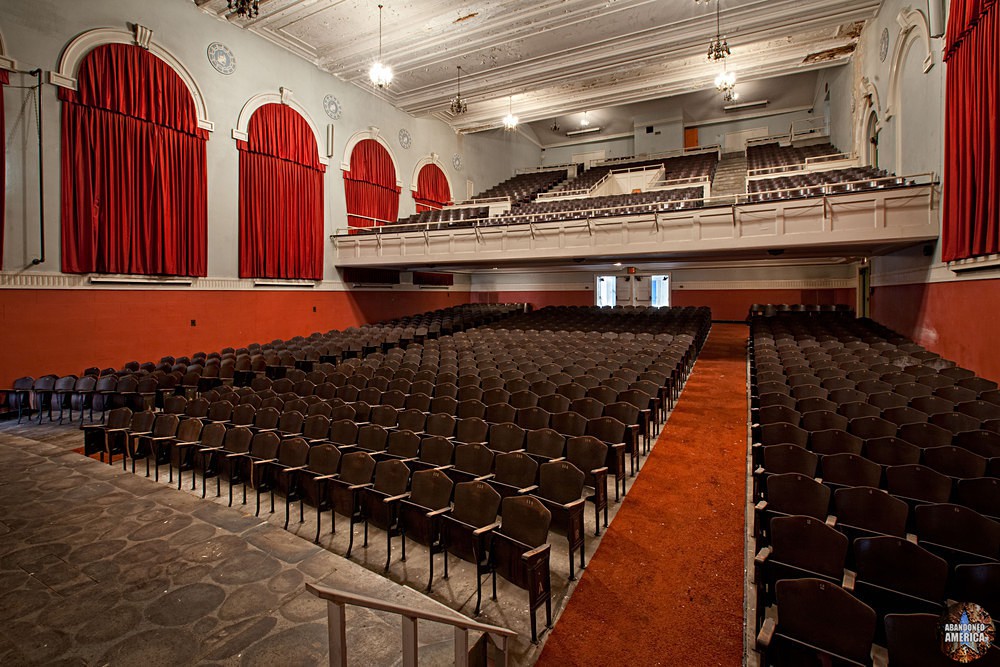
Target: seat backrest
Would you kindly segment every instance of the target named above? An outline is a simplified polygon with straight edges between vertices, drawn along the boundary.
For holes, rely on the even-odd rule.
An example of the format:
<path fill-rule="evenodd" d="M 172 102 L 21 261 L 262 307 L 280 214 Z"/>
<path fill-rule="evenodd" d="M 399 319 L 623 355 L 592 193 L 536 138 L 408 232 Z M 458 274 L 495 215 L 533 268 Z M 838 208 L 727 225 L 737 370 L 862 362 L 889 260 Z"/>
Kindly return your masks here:
<path fill-rule="evenodd" d="M 993 477 L 978 477 L 980 478 L 962 479 L 958 480 L 956 487 L 955 498 L 956 503 L 970 508 L 982 514 L 997 519 L 1000 515 L 1000 479 Z"/>
<path fill-rule="evenodd" d="M 540 546 L 546 543 L 551 522 L 551 513 L 540 500 L 529 496 L 514 496 L 503 499 L 503 519 L 499 532 L 532 548 Z"/>
<path fill-rule="evenodd" d="M 948 575 L 948 565 L 946 561 L 901 536 L 877 536 L 856 539 L 853 546 L 856 570 L 859 580 L 938 603 L 944 599 Z"/>
<path fill-rule="evenodd" d="M 334 445 L 328 444 L 323 444 L 311 447 L 308 449 L 308 469 L 313 472 L 319 475 L 331 475 L 337 473 L 340 467 L 341 453 Z"/>
<path fill-rule="evenodd" d="M 223 443 L 224 450 L 231 453 L 247 453 L 250 449 L 250 445 L 254 434 L 247 427 L 235 427 L 228 430 L 225 435 Z"/>
<path fill-rule="evenodd" d="M 881 466 L 857 454 L 841 453 L 825 456 L 822 461 L 822 477 L 824 481 L 834 484 L 849 486 L 857 486 L 878 487 L 882 473 Z"/>
<path fill-rule="evenodd" d="M 489 431 L 489 447 L 494 450 L 500 452 L 509 452 L 523 448 L 526 430 L 513 423 L 501 423 L 491 425 Z"/>
<path fill-rule="evenodd" d="M 421 440 L 420 436 L 409 430 L 402 429 L 392 431 L 389 433 L 386 445 L 386 452 L 391 455 L 406 458 L 417 458 L 421 445 Z"/>
<path fill-rule="evenodd" d="M 366 452 L 352 452 L 342 456 L 340 467 L 340 480 L 349 485 L 366 484 L 371 482 L 374 474 L 376 463 L 375 459 Z"/>
<path fill-rule="evenodd" d="M 539 488 L 536 495 L 560 504 L 566 504 L 580 498 L 583 492 L 585 473 L 567 460 L 543 463 L 539 469 Z"/>
<path fill-rule="evenodd" d="M 357 444 L 365 449 L 373 451 L 384 451 L 388 437 L 388 431 L 383 427 L 376 424 L 367 424 L 360 427 L 358 431 Z"/>
<path fill-rule="evenodd" d="M 107 428 L 115 429 L 118 428 L 127 428 L 132 420 L 133 411 L 126 407 L 112 409 L 108 414 L 106 425 Z"/>
<path fill-rule="evenodd" d="M 491 472 L 495 455 L 494 451 L 482 444 L 475 443 L 471 444 L 461 444 L 456 446 L 454 456 L 456 470 L 479 476 L 487 475 Z"/>
<path fill-rule="evenodd" d="M 592 436 L 606 443 L 612 444 L 623 443 L 625 438 L 626 425 L 613 417 L 607 416 L 588 419 L 585 435 Z"/>
<path fill-rule="evenodd" d="M 585 435 L 587 424 L 587 419 L 576 412 L 568 411 L 566 412 L 553 414 L 550 423 L 550 427 L 565 436 L 571 437 Z"/>
<path fill-rule="evenodd" d="M 177 415 L 161 413 L 155 417 L 152 427 L 152 436 L 157 437 L 173 436 L 176 434 L 180 421 Z"/>
<path fill-rule="evenodd" d="M 790 514 L 797 514 L 825 520 L 829 510 L 831 491 L 828 487 L 810 477 L 796 473 L 784 473 L 770 476 L 768 480 L 768 508 L 781 513 Z"/>
<path fill-rule="evenodd" d="M 887 466 L 918 463 L 921 455 L 921 449 L 901 439 L 894 437 L 868 439 L 864 445 L 864 451 L 865 457 L 881 465 Z"/>
<path fill-rule="evenodd" d="M 497 455 L 494 464 L 494 480 L 499 483 L 515 487 L 520 489 L 534 485 L 537 479 L 538 463 L 524 452 L 512 452 Z"/>
<path fill-rule="evenodd" d="M 501 497 L 497 491 L 484 482 L 480 481 L 461 482 L 455 486 L 455 498 L 452 516 L 459 521 L 477 528 L 487 526 L 495 521 L 499 510 Z"/>
<path fill-rule="evenodd" d="M 1000 563 L 984 563 L 982 564 L 962 564 L 955 567 L 952 582 L 955 599 L 962 601 L 972 602 L 982 605 L 991 615 L 1000 614 Z"/>
<path fill-rule="evenodd" d="M 277 458 L 278 448 L 280 444 L 280 438 L 275 432 L 262 432 L 254 435 L 250 445 L 250 453 L 254 458 L 267 460 Z"/>
<path fill-rule="evenodd" d="M 550 428 L 545 428 L 527 432 L 525 448 L 529 454 L 534 454 L 550 458 L 557 458 L 564 455 L 565 445 L 565 437 L 556 431 Z"/>
<path fill-rule="evenodd" d="M 816 454 L 799 446 L 790 444 L 781 444 L 777 445 L 768 445 L 763 448 L 764 468 L 768 473 L 777 474 L 794 472 L 811 477 L 815 476 L 818 463 L 818 458 Z"/>
<path fill-rule="evenodd" d="M 439 470 L 432 469 L 414 472 L 412 476 L 410 502 L 432 511 L 441 509 L 448 506 L 453 492 L 453 481 L 444 473 Z"/>
<path fill-rule="evenodd" d="M 995 559 L 1000 551 L 1000 523 L 989 519 L 971 509 L 957 505 L 945 503 L 918 505 L 915 510 L 917 533 L 919 541 L 927 541 Z"/>
<path fill-rule="evenodd" d="M 868 663 L 876 627 L 876 614 L 872 609 L 837 585 L 818 579 L 790 579 L 777 582 L 776 591 L 778 606 L 781 611 L 778 631 L 782 633 L 816 647 L 864 664 Z"/>
<path fill-rule="evenodd" d="M 822 520 L 804 516 L 772 517 L 770 526 L 772 557 L 779 562 L 830 577 L 840 579 L 843 573 L 849 544 L 848 538 L 837 530 L 825 524 Z"/>
<path fill-rule="evenodd" d="M 433 465 L 439 466 L 450 465 L 453 459 L 455 446 L 453 442 L 447 438 L 440 436 L 431 436 L 425 438 L 420 442 L 419 449 L 419 457 L 422 462 Z"/>
<path fill-rule="evenodd" d="M 375 467 L 375 475 L 374 490 L 389 496 L 396 496 L 405 493 L 409 483 L 410 469 L 403 461 L 396 459 L 389 459 L 378 462 Z"/>
<path fill-rule="evenodd" d="M 908 504 L 879 489 L 865 486 L 837 489 L 834 495 L 834 511 L 839 523 L 892 536 L 904 537 L 909 510 Z"/>
<path fill-rule="evenodd" d="M 276 428 L 280 417 L 280 412 L 275 407 L 262 407 L 255 413 L 254 426 L 261 428 Z"/>
<path fill-rule="evenodd" d="M 176 437 L 179 442 L 195 442 L 199 440 L 202 430 L 203 424 L 200 420 L 188 419 L 180 422 L 176 432 Z"/>
<path fill-rule="evenodd" d="M 283 441 L 280 446 L 278 453 L 279 464 L 289 467 L 295 467 L 304 466 L 308 463 L 310 446 L 301 436 Z"/>

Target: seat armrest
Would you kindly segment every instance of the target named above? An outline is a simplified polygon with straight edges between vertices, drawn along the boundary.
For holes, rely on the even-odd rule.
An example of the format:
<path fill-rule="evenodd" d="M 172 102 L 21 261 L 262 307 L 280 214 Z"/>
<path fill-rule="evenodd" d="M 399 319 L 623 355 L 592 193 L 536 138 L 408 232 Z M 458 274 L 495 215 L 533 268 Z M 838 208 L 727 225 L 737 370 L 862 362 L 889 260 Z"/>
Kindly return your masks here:
<path fill-rule="evenodd" d="M 590 471 L 592 475 L 598 476 L 601 475 L 605 475 L 609 472 L 607 466 L 597 468 Z"/>
<path fill-rule="evenodd" d="M 360 490 L 360 489 L 373 487 L 373 483 L 363 483 L 365 484 L 360 484 L 348 486 L 348 490 Z"/>
<path fill-rule="evenodd" d="M 383 498 L 383 503 L 390 504 L 401 500 L 409 497 L 411 493 L 407 492 L 396 496 L 387 497 Z"/>
<path fill-rule="evenodd" d="M 308 468 L 304 464 L 303 466 L 279 468 L 279 472 L 283 473 L 287 473 L 299 471 Z"/>
<path fill-rule="evenodd" d="M 331 479 L 335 479 L 339 477 L 338 473 L 333 474 L 313 477 L 312 479 L 316 481 L 325 481 Z"/>
<path fill-rule="evenodd" d="M 829 527 L 834 527 L 836 526 L 837 518 L 835 515 L 828 515 L 825 521 L 826 525 L 831 526 Z"/>
<path fill-rule="evenodd" d="M 563 509 L 569 510 L 575 508 L 584 504 L 586 499 L 581 498 L 562 505 Z"/>
<path fill-rule="evenodd" d="M 849 592 L 854 592 L 857 576 L 855 572 L 845 569 L 843 578 L 842 583 L 842 587 Z"/>
<path fill-rule="evenodd" d="M 776 629 L 776 621 L 772 618 L 766 618 L 756 639 L 758 648 L 767 648 L 773 639 Z"/>
<path fill-rule="evenodd" d="M 754 560 L 755 566 L 763 565 L 767 560 L 772 552 L 773 551 L 771 547 L 764 547 L 757 553 Z"/>
<path fill-rule="evenodd" d="M 472 535 L 483 535 L 487 533 L 492 531 L 500 526 L 500 522 L 495 522 L 488 525 L 474 530 Z"/>
<path fill-rule="evenodd" d="M 451 511 L 451 507 L 445 507 L 440 509 L 427 512 L 425 516 L 428 518 L 433 518 L 433 517 L 445 514 Z"/>
<path fill-rule="evenodd" d="M 518 493 L 523 494 L 529 494 L 538 489 L 538 484 L 532 485 L 524 488 L 518 489 Z"/>
<path fill-rule="evenodd" d="M 536 548 L 526 552 L 521 555 L 522 560 L 527 561 L 532 560 L 543 554 L 551 549 L 551 545 L 546 543 Z"/>
<path fill-rule="evenodd" d="M 756 511 L 763 511 L 767 509 L 767 501 L 765 500 L 761 500 L 756 503 L 755 508 Z"/>

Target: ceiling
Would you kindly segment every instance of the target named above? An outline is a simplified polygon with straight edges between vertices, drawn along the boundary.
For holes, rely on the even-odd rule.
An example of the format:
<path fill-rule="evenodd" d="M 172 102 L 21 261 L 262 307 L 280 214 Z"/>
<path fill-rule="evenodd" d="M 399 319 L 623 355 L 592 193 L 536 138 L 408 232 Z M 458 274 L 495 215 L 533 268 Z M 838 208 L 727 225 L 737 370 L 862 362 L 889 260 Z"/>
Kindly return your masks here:
<path fill-rule="evenodd" d="M 707 46 L 715 31 L 715 4 L 698 4 L 688 0 L 384 0 L 382 60 L 394 69 L 395 79 L 387 90 L 374 91 L 399 109 L 416 116 L 435 116 L 463 133 L 494 129 L 510 106 L 522 122 L 547 121 L 591 109 L 615 108 L 710 88 L 720 67 L 706 59 Z M 742 82 L 771 79 L 840 64 L 850 59 L 862 22 L 875 16 L 881 0 L 722 0 L 721 26 L 732 50 L 729 67 Z M 367 71 L 378 55 L 378 3 L 373 0 L 260 0 L 260 15 L 251 20 L 231 16 L 225 0 L 194 0 L 202 10 L 240 25 L 302 57 L 343 80 L 370 89 Z M 455 118 L 447 109 L 454 94 L 457 66 L 462 66 L 462 91 L 469 104 L 469 112 Z"/>

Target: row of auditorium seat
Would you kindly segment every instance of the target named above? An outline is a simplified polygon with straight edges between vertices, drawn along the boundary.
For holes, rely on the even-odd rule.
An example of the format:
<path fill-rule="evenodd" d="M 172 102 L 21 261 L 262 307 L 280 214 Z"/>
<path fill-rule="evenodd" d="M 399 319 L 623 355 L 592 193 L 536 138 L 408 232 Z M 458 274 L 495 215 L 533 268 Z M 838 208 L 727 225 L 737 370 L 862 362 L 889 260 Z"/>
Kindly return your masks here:
<path fill-rule="evenodd" d="M 851 168 L 819 172 L 803 172 L 796 175 L 750 180 L 747 185 L 748 191 L 747 202 L 782 200 L 830 194 L 840 194 L 902 186 L 907 184 L 906 180 L 898 177 L 892 178 L 883 170 L 879 170 L 873 167 L 851 167 Z"/>
<path fill-rule="evenodd" d="M 534 199 L 539 193 L 547 191 L 555 187 L 567 178 L 567 170 L 546 170 L 548 171 L 531 172 L 519 174 L 476 195 L 473 199 L 485 199 L 503 197 L 508 197 L 513 205 Z"/>
<path fill-rule="evenodd" d="M 701 153 L 667 158 L 642 159 L 633 161 L 623 161 L 595 166 L 551 191 L 555 192 L 581 190 L 588 190 L 596 185 L 612 171 L 628 169 L 656 169 L 662 166 L 665 171 L 664 180 L 671 180 L 706 177 L 711 180 L 714 176 L 718 161 L 718 153 Z"/>
<path fill-rule="evenodd" d="M 794 664 L 801 651 L 869 664 L 873 642 L 888 647 L 890 664 L 939 664 L 900 660 L 917 641 L 910 631 L 927 620 L 913 612 L 940 615 L 948 598 L 985 604 L 988 611 L 1000 612 L 1000 429 L 1000 395 L 995 384 L 868 320 L 857 320 L 848 314 L 789 311 L 752 316 L 749 349 L 755 512 L 754 536 L 758 550 L 754 575 L 758 593 L 758 645 L 764 664 Z M 826 614 L 816 614 L 816 604 L 838 614 L 836 631 L 822 627 Z M 768 605 L 776 604 L 777 618 L 766 616 Z"/>
<path fill-rule="evenodd" d="M 541 200 L 519 206 L 508 213 L 495 218 L 496 225 L 511 222 L 530 223 L 554 220 L 565 220 L 583 217 L 591 218 L 641 214 L 662 211 L 669 211 L 690 209 L 703 205 L 700 200 L 703 195 L 703 188 L 680 188 L 639 193 L 561 200 Z"/>
<path fill-rule="evenodd" d="M 756 170 L 760 173 L 779 172 L 790 166 L 805 164 L 807 159 L 812 159 L 840 155 L 840 151 L 830 143 L 815 144 L 801 147 L 789 146 L 782 146 L 775 142 L 748 146 L 746 152 L 748 170 L 752 171 Z"/>
<path fill-rule="evenodd" d="M 126 406 L 108 414 L 108 429 L 95 425 L 84 430 L 103 440 L 106 453 L 152 464 L 157 477 L 163 463 L 172 471 L 201 473 L 203 495 L 206 476 L 229 482 L 231 503 L 233 484 L 257 491 L 257 512 L 264 492 L 285 497 L 286 523 L 294 500 L 317 509 L 317 536 L 324 513 L 383 529 L 390 554 L 394 535 L 419 541 L 424 533 L 405 527 L 405 503 L 423 496 L 423 480 L 433 477 L 444 488 L 433 507 L 417 502 L 425 511 L 449 508 L 460 522 L 485 530 L 479 554 L 499 552 L 483 571 L 499 574 L 528 590 L 533 632 L 535 610 L 548 601 L 546 582 L 519 580 L 515 572 L 503 570 L 502 532 L 514 537 L 515 556 L 544 548 L 550 522 L 569 543 L 570 577 L 578 550 L 584 566 L 584 505 L 593 505 L 595 534 L 607 520 L 607 477 L 614 477 L 616 498 L 625 488 L 625 450 L 650 434 L 643 412 L 658 420 L 666 410 L 661 390 L 678 391 L 671 379 L 685 375 L 707 334 L 711 314 L 705 308 L 641 309 L 549 308 L 517 320 L 538 326 L 502 328 L 502 322 L 340 362 L 329 372 L 313 369 L 310 380 L 293 371 L 281 379 L 258 373 L 247 387 L 225 386 L 163 395 L 161 412 L 148 411 L 156 397 L 131 399 L 138 411 L 130 415 Z M 462 557 L 469 543 L 443 518 L 425 542 L 436 553 Z M 366 491 L 344 491 L 367 485 L 380 495 L 365 500 Z M 338 476 L 311 490 L 308 479 Z M 127 416 L 132 435 L 115 435 Z M 548 520 L 529 521 L 522 510 L 541 517 Z M 371 403 L 357 400 L 363 391 Z M 458 402 L 462 390 L 471 396 Z"/>

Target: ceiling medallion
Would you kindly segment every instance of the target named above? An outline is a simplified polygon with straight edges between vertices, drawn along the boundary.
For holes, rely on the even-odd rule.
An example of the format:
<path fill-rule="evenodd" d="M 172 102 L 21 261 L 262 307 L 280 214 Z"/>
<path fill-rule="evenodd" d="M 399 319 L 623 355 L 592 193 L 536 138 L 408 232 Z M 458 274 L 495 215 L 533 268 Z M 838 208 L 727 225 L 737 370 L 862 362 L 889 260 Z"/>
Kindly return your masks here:
<path fill-rule="evenodd" d="M 455 170 L 461 171 L 463 166 L 463 161 L 461 155 L 457 153 L 455 153 L 452 158 L 452 165 Z"/>
<path fill-rule="evenodd" d="M 338 99 L 331 94 L 327 94 L 323 100 L 323 105 L 325 113 L 333 120 L 339 120 L 342 114 L 342 107 Z"/>
<path fill-rule="evenodd" d="M 888 28 L 884 28 L 881 34 L 879 44 L 879 57 L 881 62 L 884 62 L 888 54 L 889 40 L 889 33 Z"/>
<path fill-rule="evenodd" d="M 231 50 L 225 45 L 219 42 L 212 42 L 207 49 L 207 56 L 211 65 L 219 72 L 224 75 L 232 75 L 236 70 L 236 59 Z"/>
<path fill-rule="evenodd" d="M 398 136 L 398 140 L 400 145 L 403 149 L 409 149 L 412 144 L 412 138 L 409 132 L 405 128 L 399 130 Z"/>
<path fill-rule="evenodd" d="M 228 9 L 238 16 L 248 18 L 256 18 L 259 14 L 259 0 L 227 0 Z"/>

